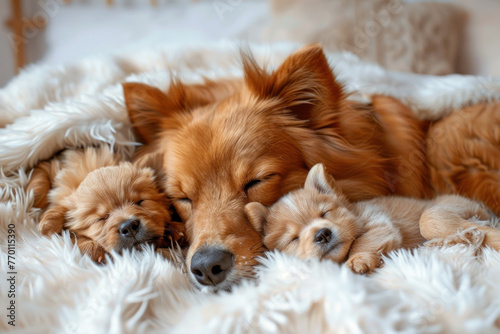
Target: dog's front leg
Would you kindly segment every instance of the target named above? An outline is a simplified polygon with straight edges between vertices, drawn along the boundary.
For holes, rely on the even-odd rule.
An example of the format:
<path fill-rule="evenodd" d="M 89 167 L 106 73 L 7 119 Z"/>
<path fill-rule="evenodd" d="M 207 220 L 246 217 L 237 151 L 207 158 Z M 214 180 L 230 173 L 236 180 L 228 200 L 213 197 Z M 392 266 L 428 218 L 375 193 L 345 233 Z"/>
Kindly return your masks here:
<path fill-rule="evenodd" d="M 82 254 L 87 254 L 94 261 L 100 263 L 105 263 L 105 258 L 106 252 L 102 246 L 96 242 L 89 238 L 84 236 L 72 234 L 72 240 L 74 244 L 76 238 L 76 243 Z"/>
<path fill-rule="evenodd" d="M 381 259 L 382 255 L 399 248 L 402 246 L 402 237 L 400 231 L 391 224 L 382 224 L 370 228 L 363 234 L 355 240 L 351 248 L 346 264 L 354 273 L 363 274 L 369 273 L 381 265 Z"/>

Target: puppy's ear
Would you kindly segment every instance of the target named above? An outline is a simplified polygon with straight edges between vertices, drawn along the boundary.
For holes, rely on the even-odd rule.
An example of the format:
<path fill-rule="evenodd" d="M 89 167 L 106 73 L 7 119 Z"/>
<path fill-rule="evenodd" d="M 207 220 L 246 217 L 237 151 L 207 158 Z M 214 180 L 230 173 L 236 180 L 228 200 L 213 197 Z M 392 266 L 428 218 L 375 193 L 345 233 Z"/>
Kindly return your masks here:
<path fill-rule="evenodd" d="M 169 100 L 167 96 L 157 88 L 140 83 L 122 83 L 123 87 L 125 102 L 130 120 L 141 141 L 147 144 L 153 141 L 158 133 L 161 129 L 161 124 L 164 118 L 168 116 L 168 112 Z"/>
<path fill-rule="evenodd" d="M 277 98 L 283 102 L 286 109 L 299 120 L 308 121 L 308 125 L 312 128 L 324 127 L 330 124 L 335 124 L 335 111 L 339 110 L 339 106 L 345 96 L 342 85 L 336 81 L 321 46 L 317 45 L 309 45 L 298 50 L 287 58 L 277 70 L 270 74 L 258 66 L 253 58 L 247 55 L 243 55 L 245 83 L 253 93 L 262 98 Z"/>
<path fill-rule="evenodd" d="M 157 151 L 152 151 L 148 152 L 144 151 L 143 153 L 136 154 L 133 159 L 133 163 L 136 167 L 143 168 L 149 168 L 153 170 L 155 175 L 155 179 L 157 184 L 162 191 L 165 191 L 164 186 L 166 177 L 165 172 L 163 166 L 163 160 L 164 156 L 163 152 Z M 139 152 L 141 149 L 146 149 L 149 147 L 145 146 L 138 149 Z"/>
<path fill-rule="evenodd" d="M 245 212 L 250 222 L 257 232 L 263 234 L 266 223 L 266 219 L 268 214 L 268 210 L 265 206 L 260 203 L 256 202 L 250 202 L 245 207 Z"/>
<path fill-rule="evenodd" d="M 105 256 L 106 252 L 102 246 L 96 242 L 89 238 L 81 235 L 76 235 L 72 234 L 72 239 L 74 243 L 76 238 L 76 243 L 82 253 L 88 255 L 96 262 L 101 263 L 105 262 Z"/>
<path fill-rule="evenodd" d="M 42 216 L 41 220 L 38 227 L 39 232 L 43 235 L 47 236 L 56 233 L 62 232 L 64 225 L 66 217 L 65 216 L 68 210 L 62 205 L 52 207 L 45 212 Z"/>
<path fill-rule="evenodd" d="M 339 193 L 339 191 L 336 186 L 334 178 L 327 172 L 323 164 L 319 163 L 312 167 L 307 176 L 304 186 L 305 189 L 310 189 L 315 190 L 322 194 L 335 195 Z"/>
<path fill-rule="evenodd" d="M 136 166 L 140 168 L 150 168 L 156 171 L 163 170 L 163 160 L 164 156 L 163 152 L 159 152 L 154 150 L 152 151 L 148 151 L 140 152 L 143 154 L 135 154 L 132 162 Z M 137 150 L 139 150 L 143 147 L 141 147 Z"/>
<path fill-rule="evenodd" d="M 40 162 L 33 170 L 26 191 L 33 191 L 34 197 L 34 207 L 44 209 L 48 206 L 47 196 L 51 188 L 55 176 L 60 169 L 60 161 L 57 159 L 51 159 L 53 160 Z"/>

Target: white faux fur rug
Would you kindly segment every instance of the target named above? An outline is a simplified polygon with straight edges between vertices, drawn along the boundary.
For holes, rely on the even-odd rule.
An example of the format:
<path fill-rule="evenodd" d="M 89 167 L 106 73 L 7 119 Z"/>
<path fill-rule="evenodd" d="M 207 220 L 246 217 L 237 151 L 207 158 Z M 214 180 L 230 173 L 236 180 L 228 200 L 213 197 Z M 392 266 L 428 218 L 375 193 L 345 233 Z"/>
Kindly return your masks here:
<path fill-rule="evenodd" d="M 107 142 L 128 157 L 132 153 L 134 140 L 124 106 L 120 81 L 140 81 L 166 89 L 173 74 L 189 82 L 198 82 L 204 77 L 240 76 L 237 46 L 224 44 L 189 48 L 170 48 L 111 58 L 89 59 L 58 67 L 31 66 L 0 91 L 0 128 L 0 190 L 0 267 L 3 272 L 16 272 L 0 279 L 0 331 L 33 333 L 251 333 L 500 333 L 500 253 L 486 249 L 476 256 L 476 249 L 467 246 L 394 252 L 385 261 L 385 266 L 370 277 L 353 275 L 346 267 L 331 263 L 305 262 L 277 253 L 270 253 L 258 270 L 258 280 L 244 283 L 229 293 L 210 295 L 191 289 L 186 278 L 177 267 L 149 249 L 141 253 L 127 254 L 104 266 L 96 265 L 72 246 L 67 234 L 50 238 L 39 237 L 36 227 L 39 212 L 31 208 L 32 197 L 24 191 L 29 169 L 41 159 L 47 158 L 63 147 Z M 375 65 L 363 63 L 349 53 L 328 55 L 335 72 L 349 90 L 361 90 L 352 97 L 362 99 L 373 93 L 390 94 L 410 105 L 421 118 L 435 119 L 460 106 L 500 98 L 500 83 L 477 77 L 454 76 L 436 77 L 388 72 Z M 274 47 L 250 46 L 260 63 L 266 61 L 273 68 L 297 46 L 279 45 Z M 8 257 L 8 224 L 15 224 L 15 259 Z M 15 302 L 15 327 L 8 325 L 11 299 Z M 15 275 L 15 298 L 9 298 L 11 286 L 7 279 Z"/>

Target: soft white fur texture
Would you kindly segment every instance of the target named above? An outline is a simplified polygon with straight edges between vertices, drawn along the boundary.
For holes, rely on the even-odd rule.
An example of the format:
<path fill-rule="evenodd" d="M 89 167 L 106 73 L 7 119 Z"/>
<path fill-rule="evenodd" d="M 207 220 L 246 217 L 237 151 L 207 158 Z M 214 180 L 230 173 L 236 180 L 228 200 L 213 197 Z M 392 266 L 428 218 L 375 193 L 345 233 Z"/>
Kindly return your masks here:
<path fill-rule="evenodd" d="M 258 280 L 244 283 L 229 293 L 210 295 L 192 289 L 182 270 L 149 248 L 142 252 L 117 256 L 114 262 L 99 267 L 72 246 L 68 234 L 46 238 L 39 235 L 36 228 L 39 212 L 31 207 L 34 198 L 24 190 L 32 166 L 63 148 L 78 145 L 108 143 L 127 156 L 132 154 L 134 141 L 124 104 L 120 81 L 139 81 L 166 89 L 172 74 L 188 82 L 198 82 L 204 77 L 241 76 L 237 45 L 225 43 L 206 47 L 177 48 L 173 47 L 111 58 L 89 59 L 57 67 L 31 66 L 0 92 L 0 145 L 0 267 L 7 272 L 7 224 L 16 224 L 16 327 L 7 326 L 8 285 L 4 275 L 0 282 L 0 331 L 8 330 L 22 333 L 232 333 L 500 333 L 500 300 L 500 253 L 487 249 L 476 254 L 477 249 L 471 246 L 456 246 L 439 249 L 423 248 L 413 251 L 394 252 L 385 261 L 385 266 L 371 277 L 353 275 L 346 267 L 331 263 L 305 262 L 277 253 L 270 253 L 258 270 Z M 435 119 L 461 106 L 500 98 L 500 84 L 478 77 L 452 76 L 436 77 L 388 72 L 375 65 L 361 62 L 351 54 L 332 54 L 328 56 L 335 72 L 349 91 L 360 90 L 352 97 L 362 99 L 373 93 L 389 94 L 412 106 L 420 118 Z M 270 69 L 280 63 L 296 46 L 292 45 L 263 46 L 251 45 L 251 49 L 260 63 L 268 62 Z"/>

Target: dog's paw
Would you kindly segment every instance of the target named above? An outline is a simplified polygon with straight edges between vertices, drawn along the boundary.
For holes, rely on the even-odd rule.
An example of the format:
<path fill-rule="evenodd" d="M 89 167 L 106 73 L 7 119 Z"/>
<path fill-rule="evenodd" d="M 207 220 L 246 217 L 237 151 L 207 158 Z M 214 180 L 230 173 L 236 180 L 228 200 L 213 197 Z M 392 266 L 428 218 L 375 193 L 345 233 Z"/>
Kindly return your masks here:
<path fill-rule="evenodd" d="M 425 243 L 425 247 L 448 247 L 461 244 L 464 245 L 469 245 L 476 248 L 480 247 L 483 243 L 485 236 L 485 232 L 475 227 L 470 227 L 454 234 L 448 236 L 444 238 L 436 238 L 429 241 Z"/>
<path fill-rule="evenodd" d="M 380 254 L 374 253 L 364 252 L 360 252 L 362 253 L 357 253 L 352 256 L 350 256 L 346 264 L 354 273 L 361 274 L 366 274 L 371 272 L 375 269 L 381 265 L 381 258 Z"/>

